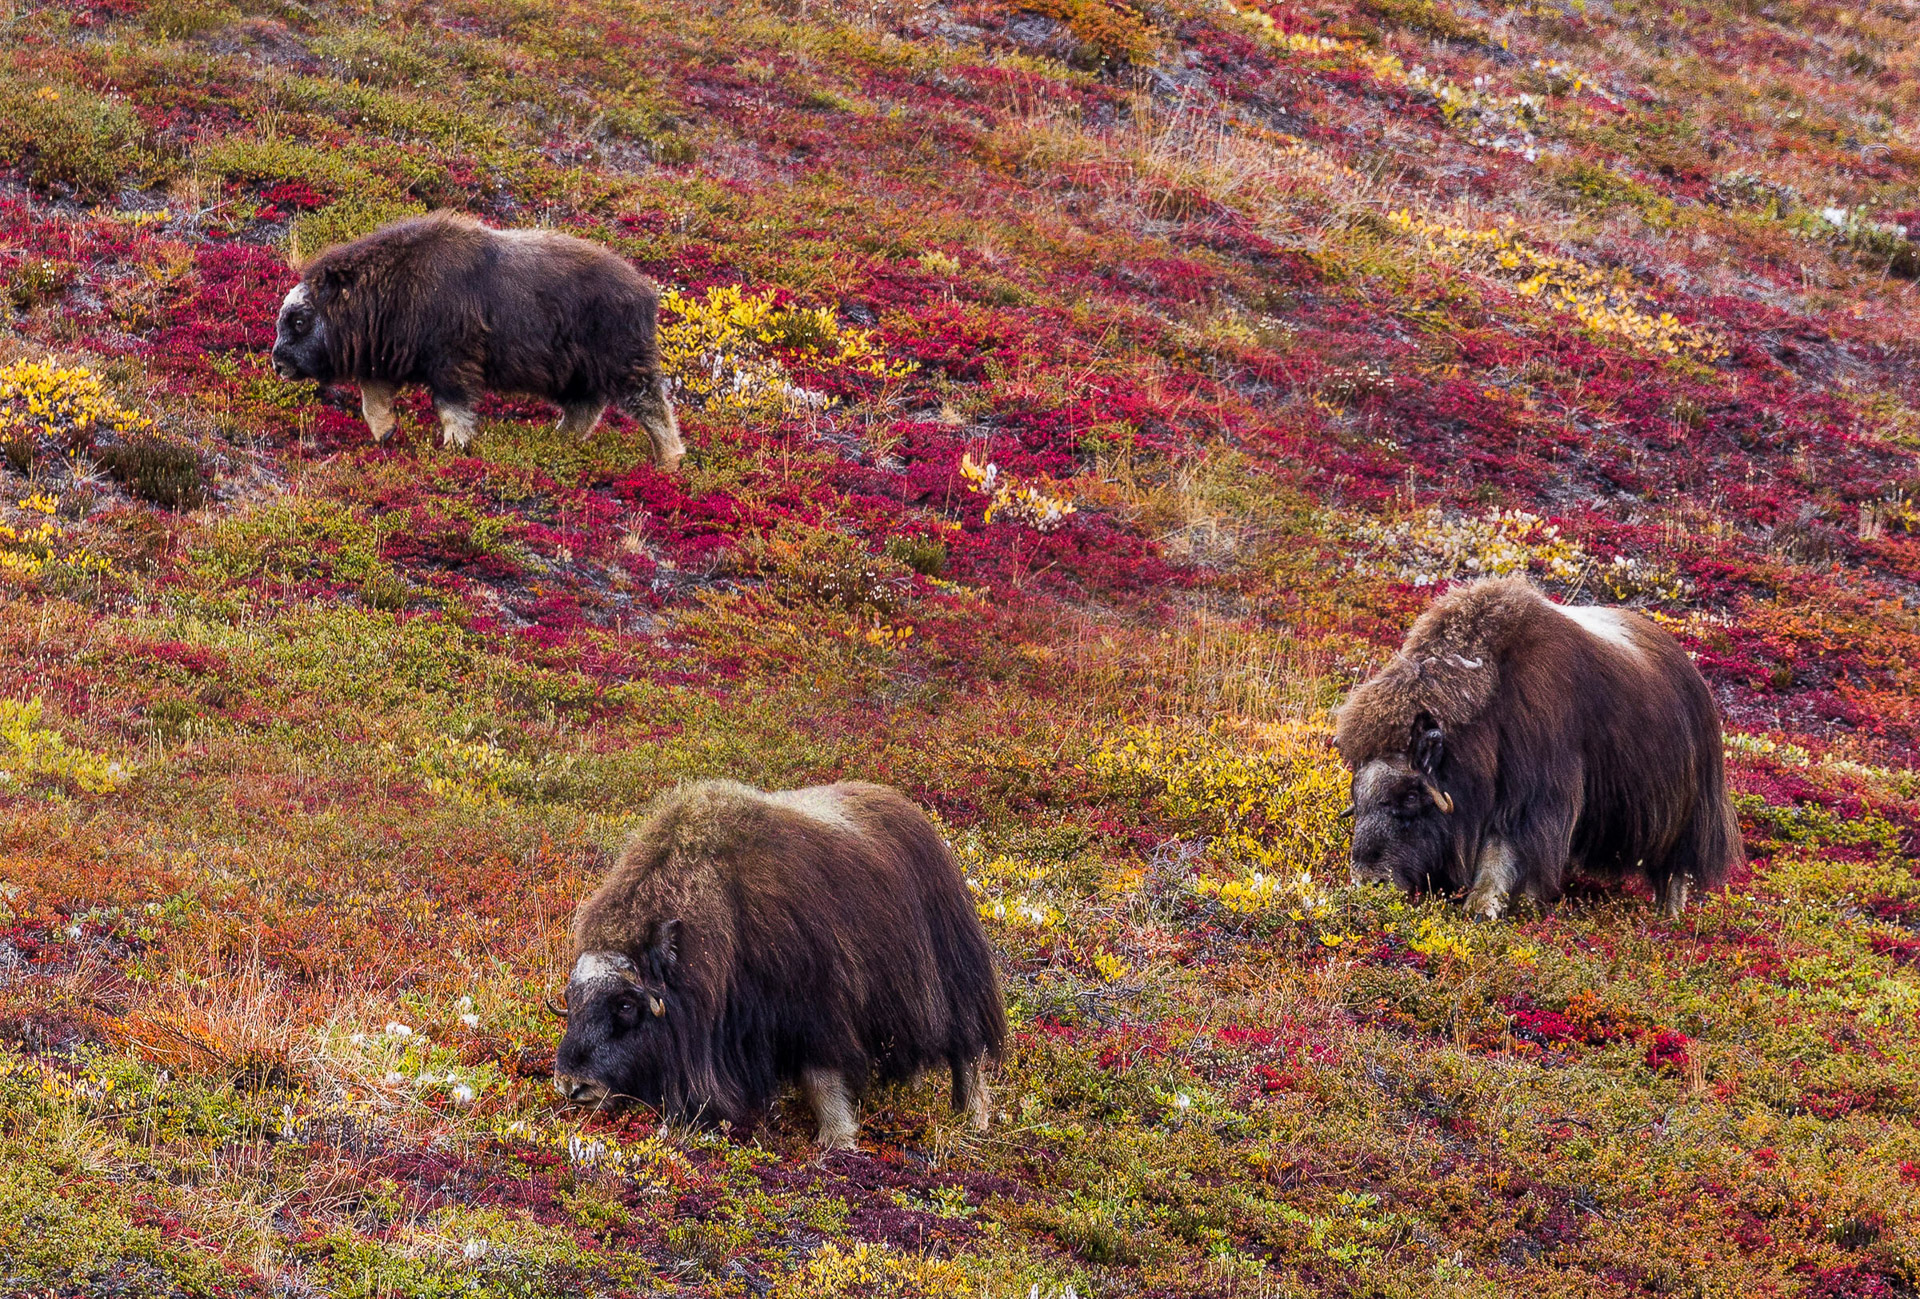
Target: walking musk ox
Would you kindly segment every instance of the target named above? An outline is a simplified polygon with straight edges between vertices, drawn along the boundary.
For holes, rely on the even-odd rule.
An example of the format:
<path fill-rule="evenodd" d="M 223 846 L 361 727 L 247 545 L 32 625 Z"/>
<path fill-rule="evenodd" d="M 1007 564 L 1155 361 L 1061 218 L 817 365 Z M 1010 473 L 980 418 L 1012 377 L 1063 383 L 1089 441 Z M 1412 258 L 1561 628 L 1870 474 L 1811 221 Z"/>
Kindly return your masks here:
<path fill-rule="evenodd" d="M 618 402 L 638 418 L 650 435 L 653 462 L 671 468 L 685 454 L 656 350 L 658 295 L 652 283 L 617 255 L 597 245 L 549 230 L 495 230 L 455 213 L 440 212 L 390 224 L 354 241 L 329 248 L 306 265 L 280 310 L 272 361 L 281 378 L 359 383 L 363 413 L 377 442 L 395 430 L 394 395 L 401 384 L 424 384 L 431 392 L 446 444 L 464 449 L 475 433 L 474 403 L 483 390 L 542 397 L 561 407 L 560 429 L 585 437 L 609 403 Z"/>
<path fill-rule="evenodd" d="M 1606 877 L 1645 876 L 1669 916 L 1684 910 L 1690 885 L 1718 887 L 1744 855 L 1738 828 L 1725 786 L 1720 718 L 1705 682 L 1674 639 L 1646 618 L 1622 609 L 1556 606 L 1521 579 L 1485 580 L 1442 596 L 1419 618 L 1392 663 L 1354 691 L 1339 715 L 1335 742 L 1354 773 L 1351 869 L 1354 882 L 1395 882 L 1407 891 L 1467 891 L 1466 909 L 1485 919 L 1497 918 L 1517 889 L 1544 906 L 1559 899 L 1572 866 Z"/>
<path fill-rule="evenodd" d="M 982 1131 L 989 1121 L 982 1061 L 1000 1052 L 1005 1033 L 1004 1007 L 988 944 L 960 872 L 936 829 L 912 802 L 892 788 L 853 782 L 775 793 L 718 780 L 683 786 L 658 802 L 574 922 L 575 961 L 566 993 L 567 1025 L 555 1061 L 555 1087 L 571 1101 L 592 1106 L 638 1100 L 672 1116 L 751 1127 L 783 1082 L 798 1082 L 818 1122 L 817 1142 L 825 1148 L 850 1147 L 857 1135 L 856 1101 L 872 1079 L 905 1080 L 939 1065 L 951 1071 L 953 1106 Z"/>

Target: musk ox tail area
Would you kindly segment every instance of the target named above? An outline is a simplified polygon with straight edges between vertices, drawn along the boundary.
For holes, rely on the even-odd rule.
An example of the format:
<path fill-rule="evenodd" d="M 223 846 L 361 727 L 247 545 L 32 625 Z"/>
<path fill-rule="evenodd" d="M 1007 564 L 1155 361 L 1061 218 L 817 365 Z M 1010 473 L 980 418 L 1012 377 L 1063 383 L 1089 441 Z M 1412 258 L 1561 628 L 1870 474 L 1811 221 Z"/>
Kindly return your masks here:
<path fill-rule="evenodd" d="M 879 786 L 850 786 L 861 791 L 885 827 L 879 838 L 900 844 L 909 863 L 921 880 L 928 928 L 936 967 L 950 975 L 943 984 L 949 1029 L 945 1055 L 955 1075 L 956 1108 L 960 1108 L 964 1066 L 985 1056 L 998 1060 L 1004 1046 L 1006 1019 L 991 952 L 961 870 L 939 833 L 918 807 L 895 790 Z"/>

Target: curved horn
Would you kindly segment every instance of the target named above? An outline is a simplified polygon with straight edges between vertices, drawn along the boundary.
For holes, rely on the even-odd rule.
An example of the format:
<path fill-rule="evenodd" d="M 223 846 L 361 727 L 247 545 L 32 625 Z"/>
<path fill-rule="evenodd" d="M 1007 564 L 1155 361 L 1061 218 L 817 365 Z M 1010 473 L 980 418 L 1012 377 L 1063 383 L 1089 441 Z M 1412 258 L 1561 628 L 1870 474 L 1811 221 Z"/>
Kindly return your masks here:
<path fill-rule="evenodd" d="M 1452 814 L 1455 809 L 1455 803 L 1451 794 L 1436 785 L 1429 783 L 1426 788 L 1436 807 L 1444 814 Z"/>
<path fill-rule="evenodd" d="M 563 1000 L 557 1004 L 550 993 L 543 998 L 543 1004 L 548 1011 L 560 1018 L 565 1019 L 569 1017 L 569 1012 Z"/>

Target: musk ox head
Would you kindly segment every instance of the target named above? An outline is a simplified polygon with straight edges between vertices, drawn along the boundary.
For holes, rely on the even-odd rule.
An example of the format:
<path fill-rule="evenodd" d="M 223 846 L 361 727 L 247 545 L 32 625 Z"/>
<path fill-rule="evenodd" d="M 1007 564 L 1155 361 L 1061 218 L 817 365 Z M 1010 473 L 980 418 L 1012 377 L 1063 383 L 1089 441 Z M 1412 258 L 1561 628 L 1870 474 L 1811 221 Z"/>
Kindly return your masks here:
<path fill-rule="evenodd" d="M 1353 824 L 1350 870 L 1353 883 L 1393 883 L 1412 893 L 1451 887 L 1449 861 L 1453 839 L 1454 800 L 1439 780 L 1446 760 L 1444 731 L 1430 714 L 1415 717 L 1407 753 L 1373 758 L 1356 769 L 1352 782 Z"/>
<path fill-rule="evenodd" d="M 618 951 L 585 952 L 578 958 L 566 989 L 567 1027 L 556 1053 L 554 1081 L 557 1092 L 576 1104 L 599 1106 L 638 1101 L 661 1108 L 677 1065 L 675 1017 L 687 1013 L 674 988 L 678 965 L 678 922 L 669 920 L 658 925 L 651 947 L 639 962 Z"/>
<path fill-rule="evenodd" d="M 329 382 L 333 379 L 327 325 L 318 312 L 308 284 L 303 281 L 286 294 L 277 321 L 277 338 L 271 354 L 275 371 L 283 379 Z"/>

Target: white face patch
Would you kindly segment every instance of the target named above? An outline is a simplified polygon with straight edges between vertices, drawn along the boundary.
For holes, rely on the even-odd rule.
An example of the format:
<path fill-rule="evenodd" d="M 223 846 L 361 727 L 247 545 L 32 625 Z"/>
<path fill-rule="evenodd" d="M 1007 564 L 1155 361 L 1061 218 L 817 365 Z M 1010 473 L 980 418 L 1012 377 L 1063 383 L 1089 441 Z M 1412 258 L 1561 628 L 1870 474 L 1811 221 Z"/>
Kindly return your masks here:
<path fill-rule="evenodd" d="M 1593 636 L 1620 649 L 1637 655 L 1640 651 L 1620 610 L 1596 606 L 1554 606 L 1557 611 Z"/>
<path fill-rule="evenodd" d="M 309 291 L 308 286 L 304 281 L 295 285 L 284 297 L 281 310 L 282 314 L 293 307 L 307 303 L 309 299 Z"/>
<path fill-rule="evenodd" d="M 1362 767 L 1356 775 L 1353 787 L 1353 800 L 1357 807 L 1363 808 L 1382 794 L 1384 787 L 1404 777 L 1411 769 L 1403 764 L 1397 764 L 1386 759 L 1375 759 Z"/>
<path fill-rule="evenodd" d="M 583 985 L 610 980 L 624 981 L 637 975 L 637 969 L 632 960 L 622 953 L 610 951 L 596 951 L 580 954 L 570 978 L 570 985 Z"/>
<path fill-rule="evenodd" d="M 841 795 L 831 787 L 815 787 L 800 790 L 766 793 L 762 795 L 765 801 L 794 811 L 815 821 L 843 831 L 853 831 L 855 827 L 845 811 Z"/>

